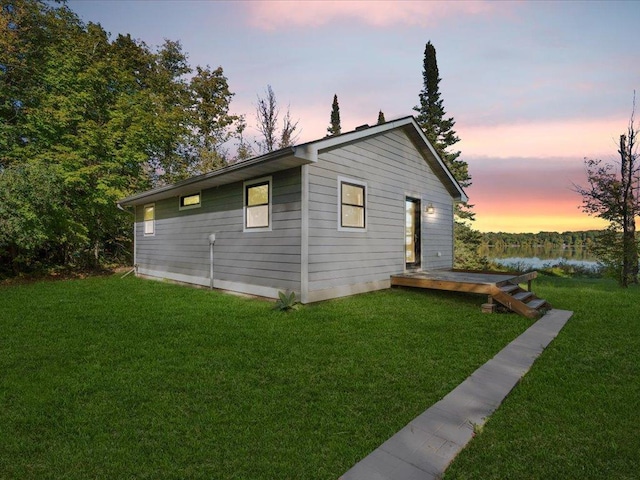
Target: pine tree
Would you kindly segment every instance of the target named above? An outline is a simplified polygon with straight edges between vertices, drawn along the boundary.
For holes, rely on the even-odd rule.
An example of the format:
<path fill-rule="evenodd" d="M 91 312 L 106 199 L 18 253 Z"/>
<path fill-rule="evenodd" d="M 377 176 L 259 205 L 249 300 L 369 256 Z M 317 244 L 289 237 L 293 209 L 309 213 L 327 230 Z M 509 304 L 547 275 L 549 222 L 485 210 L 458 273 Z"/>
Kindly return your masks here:
<path fill-rule="evenodd" d="M 340 117 L 339 106 L 338 101 L 337 94 L 334 94 L 334 99 L 333 99 L 331 115 L 330 120 L 330 125 L 327 129 L 329 136 L 333 136 L 341 134 Z"/>
<path fill-rule="evenodd" d="M 459 159 L 460 151 L 451 152 L 447 150 L 460 140 L 453 129 L 455 122 L 453 117 L 446 118 L 443 101 L 440 97 L 439 86 L 440 81 L 435 48 L 430 41 L 425 46 L 423 70 L 423 88 L 419 96 L 420 104 L 413 109 L 419 114 L 415 118 L 436 151 L 462 187 L 467 187 L 471 185 L 471 178 L 468 171 L 468 164 L 464 161 Z M 458 215 L 464 218 L 472 218 L 473 214 L 468 212 L 457 212 Z"/>
<path fill-rule="evenodd" d="M 440 79 L 437 63 L 435 48 L 430 41 L 425 45 L 423 68 L 423 88 L 419 95 L 420 104 L 413 109 L 418 113 L 416 117 L 417 122 L 438 154 L 460 185 L 464 188 L 471 185 L 471 178 L 468 171 L 468 164 L 459 158 L 461 151 L 449 151 L 459 140 L 453 128 L 455 124 L 453 117 L 447 118 L 439 90 Z M 463 220 L 474 220 L 475 214 L 471 211 L 472 205 L 457 204 L 455 210 L 456 219 L 454 227 L 455 244 L 454 248 L 455 256 L 454 267 L 470 269 L 477 268 L 487 262 L 478 252 L 477 244 L 470 248 L 469 241 L 475 237 L 476 232 L 467 225 Z"/>
<path fill-rule="evenodd" d="M 378 116 L 377 123 L 378 125 L 386 122 L 384 114 L 380 109 Z"/>

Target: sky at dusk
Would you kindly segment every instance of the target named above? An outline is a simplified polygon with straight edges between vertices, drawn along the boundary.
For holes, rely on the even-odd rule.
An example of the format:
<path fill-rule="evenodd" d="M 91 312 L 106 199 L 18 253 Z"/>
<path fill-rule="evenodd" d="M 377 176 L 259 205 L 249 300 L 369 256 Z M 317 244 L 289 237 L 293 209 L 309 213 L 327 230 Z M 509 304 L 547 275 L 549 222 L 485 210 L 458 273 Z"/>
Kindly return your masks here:
<path fill-rule="evenodd" d="M 375 124 L 380 109 L 388 120 L 413 114 L 422 85 L 422 69 L 425 43 L 430 40 L 437 50 L 441 94 L 447 115 L 455 118 L 461 158 L 468 162 L 473 184 L 466 190 L 477 216 L 473 226 L 480 231 L 527 232 L 581 230 L 606 226 L 580 212 L 581 197 L 573 191 L 573 184 L 585 184 L 584 157 L 615 161 L 619 135 L 625 132 L 631 115 L 634 89 L 640 90 L 640 1 L 534 2 L 308 1 L 277 2 L 70 0 L 67 5 L 86 22 L 100 23 L 113 37 L 127 33 L 153 47 L 163 44 L 163 39 L 180 40 L 192 66 L 222 66 L 234 96 L 231 106 L 232 113 L 247 115 L 249 137 L 256 135 L 255 114 L 258 93 L 263 96 L 267 85 L 271 85 L 282 108 L 289 105 L 293 119 L 299 119 L 300 143 L 326 136 L 334 93 L 338 95 L 343 132 L 366 123 Z"/>

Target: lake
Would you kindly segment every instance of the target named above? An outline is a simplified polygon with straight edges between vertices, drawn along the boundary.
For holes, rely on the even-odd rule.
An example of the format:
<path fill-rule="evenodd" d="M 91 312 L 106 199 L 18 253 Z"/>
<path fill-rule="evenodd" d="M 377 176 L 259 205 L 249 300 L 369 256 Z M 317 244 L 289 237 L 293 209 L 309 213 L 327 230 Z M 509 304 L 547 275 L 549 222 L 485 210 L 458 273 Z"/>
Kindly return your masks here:
<path fill-rule="evenodd" d="M 506 248 L 486 247 L 480 249 L 480 253 L 488 258 L 489 260 L 509 268 L 528 269 L 539 269 L 555 265 L 560 263 L 582 267 L 595 269 L 598 263 L 595 257 L 585 248 L 576 248 L 530 247 L 532 246 L 520 247 L 511 246 Z"/>

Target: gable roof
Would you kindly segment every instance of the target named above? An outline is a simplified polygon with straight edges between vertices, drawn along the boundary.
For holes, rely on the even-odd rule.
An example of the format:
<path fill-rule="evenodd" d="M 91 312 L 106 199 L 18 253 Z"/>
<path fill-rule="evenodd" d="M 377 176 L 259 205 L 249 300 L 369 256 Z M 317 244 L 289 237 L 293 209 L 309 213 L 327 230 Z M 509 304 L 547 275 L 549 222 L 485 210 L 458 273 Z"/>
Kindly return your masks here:
<path fill-rule="evenodd" d="M 176 183 L 133 195 L 118 201 L 119 206 L 128 206 L 139 205 L 191 193 L 197 191 L 263 176 L 279 171 L 317 162 L 319 152 L 343 146 L 396 129 L 404 131 L 440 180 L 455 200 L 465 202 L 469 199 L 463 190 L 427 139 L 412 115 L 378 125 L 359 127 L 352 131 L 335 136 L 328 137 L 294 146 L 285 148 L 230 165 L 206 174 L 195 176 Z"/>

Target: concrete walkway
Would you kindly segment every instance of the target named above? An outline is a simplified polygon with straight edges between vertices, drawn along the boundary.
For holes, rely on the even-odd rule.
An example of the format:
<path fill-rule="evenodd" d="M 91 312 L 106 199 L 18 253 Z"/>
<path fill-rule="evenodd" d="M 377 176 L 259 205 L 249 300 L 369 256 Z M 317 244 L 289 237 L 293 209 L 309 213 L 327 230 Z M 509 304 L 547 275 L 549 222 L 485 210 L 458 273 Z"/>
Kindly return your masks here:
<path fill-rule="evenodd" d="M 339 480 L 430 480 L 439 478 L 450 463 L 474 435 L 474 425 L 482 426 L 529 369 L 540 354 L 557 335 L 574 312 L 553 309 L 545 315 L 442 399 L 419 416 L 344 474 Z"/>

